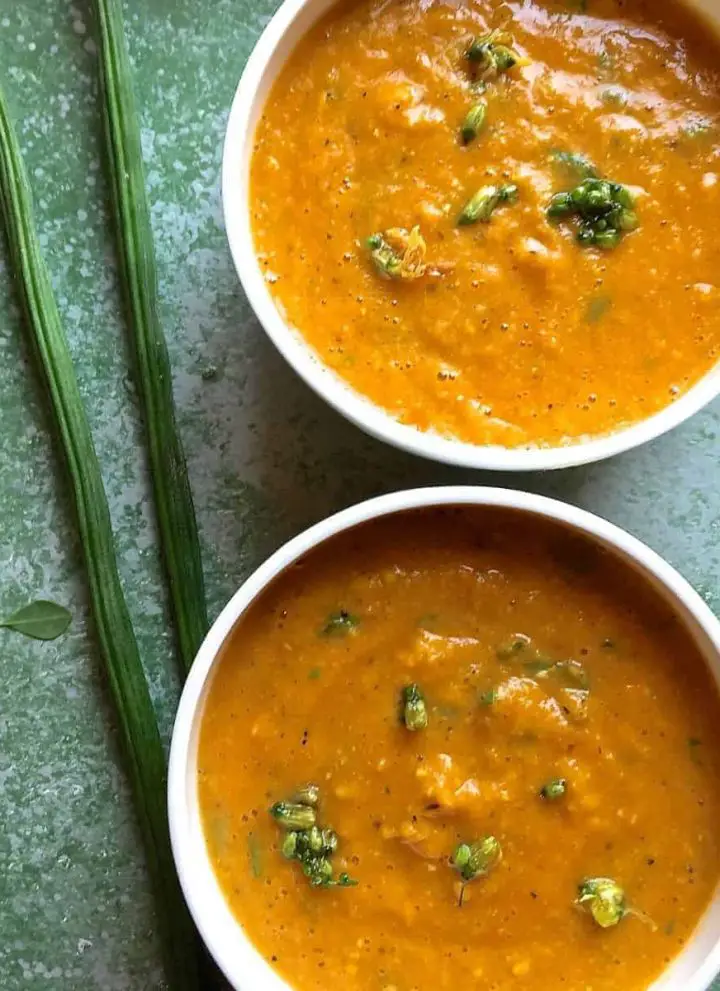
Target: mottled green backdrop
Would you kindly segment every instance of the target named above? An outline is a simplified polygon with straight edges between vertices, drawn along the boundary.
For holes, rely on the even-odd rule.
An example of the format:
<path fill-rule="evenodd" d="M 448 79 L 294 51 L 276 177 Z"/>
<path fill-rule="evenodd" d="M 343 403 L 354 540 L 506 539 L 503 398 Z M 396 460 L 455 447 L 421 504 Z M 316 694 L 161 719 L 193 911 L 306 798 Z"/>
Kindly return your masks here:
<path fill-rule="evenodd" d="M 211 616 L 255 565 L 289 535 L 329 512 L 372 494 L 409 485 L 454 481 L 498 481 L 550 493 L 603 514 L 649 542 L 681 569 L 717 609 L 720 605 L 720 468 L 718 464 L 718 403 L 672 436 L 607 464 L 543 477 L 492 477 L 437 467 L 385 449 L 331 413 L 285 368 L 249 312 L 226 250 L 219 198 L 221 145 L 228 107 L 246 56 L 276 3 L 271 0 L 132 0 L 124 8 L 142 115 L 143 143 L 160 275 L 161 313 L 169 342 L 181 423 L 201 529 Z M 144 868 L 98 666 L 80 561 L 65 486 L 49 441 L 44 404 L 29 363 L 5 265 L 0 280 L 0 613 L 41 595 L 67 603 L 74 615 L 70 632 L 56 643 L 36 644 L 0 630 L 0 989 L 148 991 L 162 987 Z M 135 396 L 120 313 L 100 151 L 94 30 L 87 3 L 58 0 L 0 0 L 0 75 L 16 119 L 34 190 L 39 228 L 101 458 L 119 546 L 121 574 L 165 731 L 169 732 L 177 692 L 167 609 L 161 586 Z"/>

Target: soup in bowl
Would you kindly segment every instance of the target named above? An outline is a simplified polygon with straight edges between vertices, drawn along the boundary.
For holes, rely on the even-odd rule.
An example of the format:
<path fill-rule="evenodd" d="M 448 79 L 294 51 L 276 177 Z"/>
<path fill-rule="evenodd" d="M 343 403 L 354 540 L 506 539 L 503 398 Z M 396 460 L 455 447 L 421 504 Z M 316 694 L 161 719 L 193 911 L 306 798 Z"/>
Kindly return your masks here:
<path fill-rule="evenodd" d="M 184 690 L 174 732 L 170 768 L 170 816 L 174 852 L 185 894 L 202 935 L 233 986 L 244 991 L 321 991 L 342 986 L 347 991 L 434 991 L 464 986 L 488 989 L 705 991 L 720 965 L 720 843 L 716 834 L 720 807 L 720 624 L 679 575 L 638 541 L 594 516 L 543 498 L 505 490 L 455 488 L 398 493 L 352 508 L 291 541 L 252 577 L 224 610 L 203 646 Z"/>
<path fill-rule="evenodd" d="M 230 114 L 223 167 L 223 195 L 230 246 L 249 299 L 273 340 L 305 379 L 343 413 L 377 436 L 424 455 L 467 465 L 495 468 L 557 467 L 604 457 L 660 434 L 715 396 L 720 388 L 717 218 L 719 211 L 720 42 L 698 12 L 669 0 L 654 5 L 638 0 L 535 0 L 520 4 L 483 0 L 467 3 L 415 0 L 361 0 L 330 7 L 322 0 L 288 0 L 251 56 Z"/>

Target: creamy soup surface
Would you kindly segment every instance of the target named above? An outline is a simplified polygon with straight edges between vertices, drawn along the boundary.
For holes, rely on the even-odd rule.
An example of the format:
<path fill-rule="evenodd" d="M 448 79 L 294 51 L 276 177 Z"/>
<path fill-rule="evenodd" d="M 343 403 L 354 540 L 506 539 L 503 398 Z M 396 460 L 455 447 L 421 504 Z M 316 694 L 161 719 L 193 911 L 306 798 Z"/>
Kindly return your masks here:
<path fill-rule="evenodd" d="M 672 403 L 716 363 L 720 338 L 719 267 L 720 42 L 692 12 L 666 0 L 576 0 L 520 3 L 495 0 L 368 0 L 339 5 L 299 44 L 271 92 L 257 131 L 251 178 L 251 206 L 257 252 L 277 305 L 325 363 L 361 393 L 405 423 L 479 444 L 558 445 L 626 426 Z M 548 218 L 552 196 L 576 188 L 587 172 L 625 188 L 634 202 L 614 248 L 578 244 L 578 217 Z M 402 255 L 415 228 L 423 244 L 392 277 L 375 266 L 367 238 L 383 234 Z M 467 59 L 473 42 L 494 30 L 519 61 L 505 70 Z M 457 223 L 469 199 L 487 187 L 514 187 L 512 202 L 499 202 L 488 218 L 464 225 Z M 467 115 L 480 102 L 484 119 L 474 138 L 462 129 Z"/>
<path fill-rule="evenodd" d="M 205 703 L 199 746 L 199 798 L 210 857 L 229 906 L 257 948 L 295 991 L 429 991 L 465 987 L 494 991 L 643 991 L 684 946 L 713 894 L 720 868 L 720 704 L 704 662 L 679 621 L 621 563 L 554 524 L 531 524 L 512 513 L 486 510 L 423 511 L 364 526 L 316 551 L 285 573 L 249 610 L 228 641 Z M 350 886 L 312 886 L 297 852 L 310 836 L 312 821 L 288 830 L 277 810 L 308 784 L 318 789 L 300 813 L 337 836 L 325 877 Z M 607 878 L 622 895 L 622 909 L 604 929 L 592 913 L 593 899 L 578 905 L 579 884 Z M 462 871 L 462 847 L 491 842 L 492 854 L 469 879 Z"/>

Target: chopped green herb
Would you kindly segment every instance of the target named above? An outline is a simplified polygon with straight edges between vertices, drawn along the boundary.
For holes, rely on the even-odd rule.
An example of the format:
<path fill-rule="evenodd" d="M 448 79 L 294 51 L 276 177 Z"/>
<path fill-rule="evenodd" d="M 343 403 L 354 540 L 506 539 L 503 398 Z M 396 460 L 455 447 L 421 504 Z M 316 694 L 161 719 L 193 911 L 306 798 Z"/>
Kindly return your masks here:
<path fill-rule="evenodd" d="M 691 748 L 695 748 L 701 745 L 702 741 L 698 738 L 692 737 L 688 739 L 688 746 Z"/>
<path fill-rule="evenodd" d="M 262 873 L 262 861 L 260 848 L 257 839 L 251 831 L 247 838 L 248 855 L 253 877 L 257 879 L 261 877 Z"/>
<path fill-rule="evenodd" d="M 633 208 L 635 199 L 629 189 L 621 184 L 597 178 L 587 178 L 572 190 L 556 193 L 551 199 L 545 213 L 550 221 L 556 221 L 564 219 L 577 221 L 576 240 L 581 245 L 609 249 L 616 246 L 624 233 L 634 230 L 639 223 Z"/>
<path fill-rule="evenodd" d="M 314 808 L 319 804 L 320 791 L 317 785 L 313 784 L 307 784 L 298 790 L 293 796 L 293 801 L 300 804 Z"/>
<path fill-rule="evenodd" d="M 497 698 L 497 690 L 494 688 L 492 688 L 480 694 L 479 698 L 479 702 L 481 705 L 488 706 L 493 705 Z"/>
<path fill-rule="evenodd" d="M 281 827 L 290 831 L 305 830 L 309 829 L 316 824 L 316 812 L 312 807 L 296 802 L 278 801 L 271 807 L 270 814 Z"/>
<path fill-rule="evenodd" d="M 317 826 L 314 826 L 304 833 L 298 834 L 304 841 L 301 848 L 313 855 L 318 855 L 325 854 L 322 833 Z"/>
<path fill-rule="evenodd" d="M 383 233 L 374 233 L 367 239 L 366 244 L 371 259 L 377 271 L 386 278 L 412 280 L 422 277 L 426 270 L 425 257 L 427 249 L 426 243 L 420 232 L 419 226 L 415 226 L 409 231 L 404 228 L 392 228 Z"/>
<path fill-rule="evenodd" d="M 485 223 L 490 221 L 493 212 L 502 203 L 515 203 L 518 196 L 518 187 L 513 184 L 503 184 L 498 186 L 494 185 L 485 186 L 480 189 L 467 201 L 460 214 L 457 222 L 458 226 L 465 226 L 474 224 L 479 221 Z"/>
<path fill-rule="evenodd" d="M 487 104 L 483 101 L 478 101 L 468 112 L 461 126 L 461 137 L 464 144 L 468 144 L 477 138 L 484 125 L 487 113 Z"/>
<path fill-rule="evenodd" d="M 322 849 L 324 853 L 331 854 L 337 850 L 338 844 L 338 838 L 336 833 L 330 829 L 326 828 L 321 831 Z"/>
<path fill-rule="evenodd" d="M 307 677 L 311 680 L 318 680 L 321 676 L 321 669 L 316 667 L 310 670 Z"/>
<path fill-rule="evenodd" d="M 489 33 L 475 38 L 470 45 L 466 53 L 466 57 L 478 70 L 485 77 L 496 77 L 516 66 L 521 66 L 529 64 L 529 60 L 521 56 L 512 49 L 512 37 L 508 32 L 497 29 Z"/>
<path fill-rule="evenodd" d="M 563 777 L 550 780 L 543 785 L 539 791 L 539 795 L 545 800 L 554 801 L 565 796 L 567 789 L 567 780 Z"/>
<path fill-rule="evenodd" d="M 339 843 L 338 837 L 334 830 L 326 827 L 322 828 L 316 822 L 316 808 L 320 800 L 319 789 L 314 785 L 307 785 L 297 791 L 293 802 L 277 801 L 269 811 L 284 830 L 280 849 L 284 859 L 298 861 L 312 888 L 354 887 L 358 882 L 344 872 L 334 877 L 331 859 L 337 850 Z"/>
<path fill-rule="evenodd" d="M 463 843 L 458 845 L 453 855 L 452 862 L 453 867 L 458 871 L 464 881 L 469 881 L 479 876 L 486 875 L 501 855 L 500 844 L 494 836 L 489 835 L 471 844 Z"/>
<path fill-rule="evenodd" d="M 323 636 L 343 636 L 356 631 L 359 626 L 360 622 L 359 618 L 343 609 L 332 614 L 331 613 L 321 631 Z"/>
<path fill-rule="evenodd" d="M 615 649 L 616 645 L 614 640 L 610 638 L 604 638 L 601 643 L 601 648 L 605 650 L 611 650 Z"/>
<path fill-rule="evenodd" d="M 418 685 L 414 683 L 402 688 L 402 714 L 405 727 L 411 731 L 418 731 L 426 728 L 428 724 L 428 716 L 426 702 L 423 694 Z"/>
<path fill-rule="evenodd" d="M 486 877 L 502 857 L 502 850 L 499 842 L 494 835 L 488 835 L 472 843 L 460 843 L 456 848 L 451 859 L 451 865 L 460 875 L 463 882 L 459 899 L 459 905 L 462 906 L 465 884 L 479 877 Z"/>
<path fill-rule="evenodd" d="M 305 854 L 300 861 L 303 872 L 308 879 L 312 887 L 326 887 L 330 885 L 332 878 L 332 864 L 328 858 L 309 854 Z"/>
<path fill-rule="evenodd" d="M 20 633 L 30 638 L 46 641 L 53 640 L 61 636 L 67 629 L 71 621 L 71 613 L 64 607 L 48 600 L 37 600 L 19 609 L 4 619 L 0 619 L 0 626 Z"/>
<path fill-rule="evenodd" d="M 612 878 L 595 877 L 586 879 L 579 884 L 576 904 L 589 912 L 597 924 L 603 928 L 608 928 L 618 924 L 628 912 L 624 891 Z"/>
<path fill-rule="evenodd" d="M 370 254 L 371 260 L 380 273 L 390 278 L 400 278 L 402 267 L 401 258 L 387 242 L 381 233 L 374 233 L 367 238 L 366 244 Z"/>
<path fill-rule="evenodd" d="M 281 851 L 282 855 L 287 859 L 294 859 L 297 851 L 299 832 L 295 831 L 291 831 L 286 833 L 282 840 Z"/>

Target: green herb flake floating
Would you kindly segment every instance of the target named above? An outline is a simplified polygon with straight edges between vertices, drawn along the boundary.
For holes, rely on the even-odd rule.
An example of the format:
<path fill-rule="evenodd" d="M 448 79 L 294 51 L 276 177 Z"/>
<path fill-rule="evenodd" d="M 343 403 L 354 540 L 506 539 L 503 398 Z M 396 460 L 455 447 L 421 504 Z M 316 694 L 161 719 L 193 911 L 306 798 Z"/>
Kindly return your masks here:
<path fill-rule="evenodd" d="M 597 877 L 586 879 L 579 884 L 576 904 L 589 912 L 596 923 L 602 928 L 609 928 L 618 924 L 628 913 L 624 891 L 618 883 L 610 878 Z"/>
<path fill-rule="evenodd" d="M 339 637 L 355 632 L 359 626 L 360 622 L 358 617 L 350 613 L 346 609 L 342 609 L 337 612 L 330 614 L 321 630 L 322 635 L 328 637 Z"/>
<path fill-rule="evenodd" d="M 555 801 L 565 796 L 567 789 L 567 781 L 563 777 L 550 780 L 543 785 L 539 792 L 540 797 L 549 801 Z"/>
<path fill-rule="evenodd" d="M 425 260 L 427 249 L 426 243 L 420 232 L 420 227 L 416 226 L 409 230 L 402 228 L 391 228 L 383 232 L 375 232 L 366 239 L 366 246 L 372 263 L 378 273 L 385 278 L 393 280 L 399 279 L 411 281 L 423 277 L 427 268 Z"/>
<path fill-rule="evenodd" d="M 298 861 L 312 888 L 355 887 L 359 883 L 344 872 L 334 875 L 331 858 L 337 850 L 339 842 L 338 837 L 334 830 L 319 826 L 317 819 L 317 809 L 320 799 L 319 788 L 315 785 L 307 785 L 297 790 L 291 801 L 278 801 L 270 808 L 270 814 L 284 832 L 280 849 L 284 858 Z"/>
<path fill-rule="evenodd" d="M 466 56 L 469 62 L 477 68 L 481 76 L 490 78 L 499 76 L 515 67 L 529 65 L 529 60 L 515 52 L 512 47 L 513 39 L 509 32 L 497 29 L 487 34 L 475 38 L 467 49 Z"/>
<path fill-rule="evenodd" d="M 413 683 L 403 688 L 402 693 L 402 715 L 404 724 L 407 729 L 414 732 L 425 729 L 428 724 L 428 715 L 425 697 L 417 684 Z"/>
<path fill-rule="evenodd" d="M 479 101 L 470 108 L 461 126 L 461 139 L 464 144 L 468 144 L 475 140 L 482 129 L 485 123 L 487 112 L 487 104 L 483 101 Z"/>
<path fill-rule="evenodd" d="M 465 885 L 477 878 L 486 877 L 502 858 L 502 848 L 496 837 L 492 835 L 487 835 L 472 843 L 460 843 L 456 848 L 451 858 L 451 866 L 459 873 L 462 880 L 458 904 L 462 908 Z"/>
<path fill-rule="evenodd" d="M 576 241 L 584 247 L 595 247 L 606 250 L 616 247 L 624 234 L 633 230 L 639 225 L 635 209 L 635 197 L 625 185 L 603 179 L 588 177 L 570 191 L 555 193 L 545 211 L 551 223 L 565 220 L 577 222 Z"/>
<path fill-rule="evenodd" d="M 485 186 L 480 189 L 467 201 L 460 214 L 457 221 L 458 226 L 466 226 L 481 222 L 488 223 L 494 211 L 501 204 L 507 203 L 511 204 L 516 202 L 518 195 L 518 187 L 513 184 L 503 184 L 498 186 L 494 185 Z"/>

